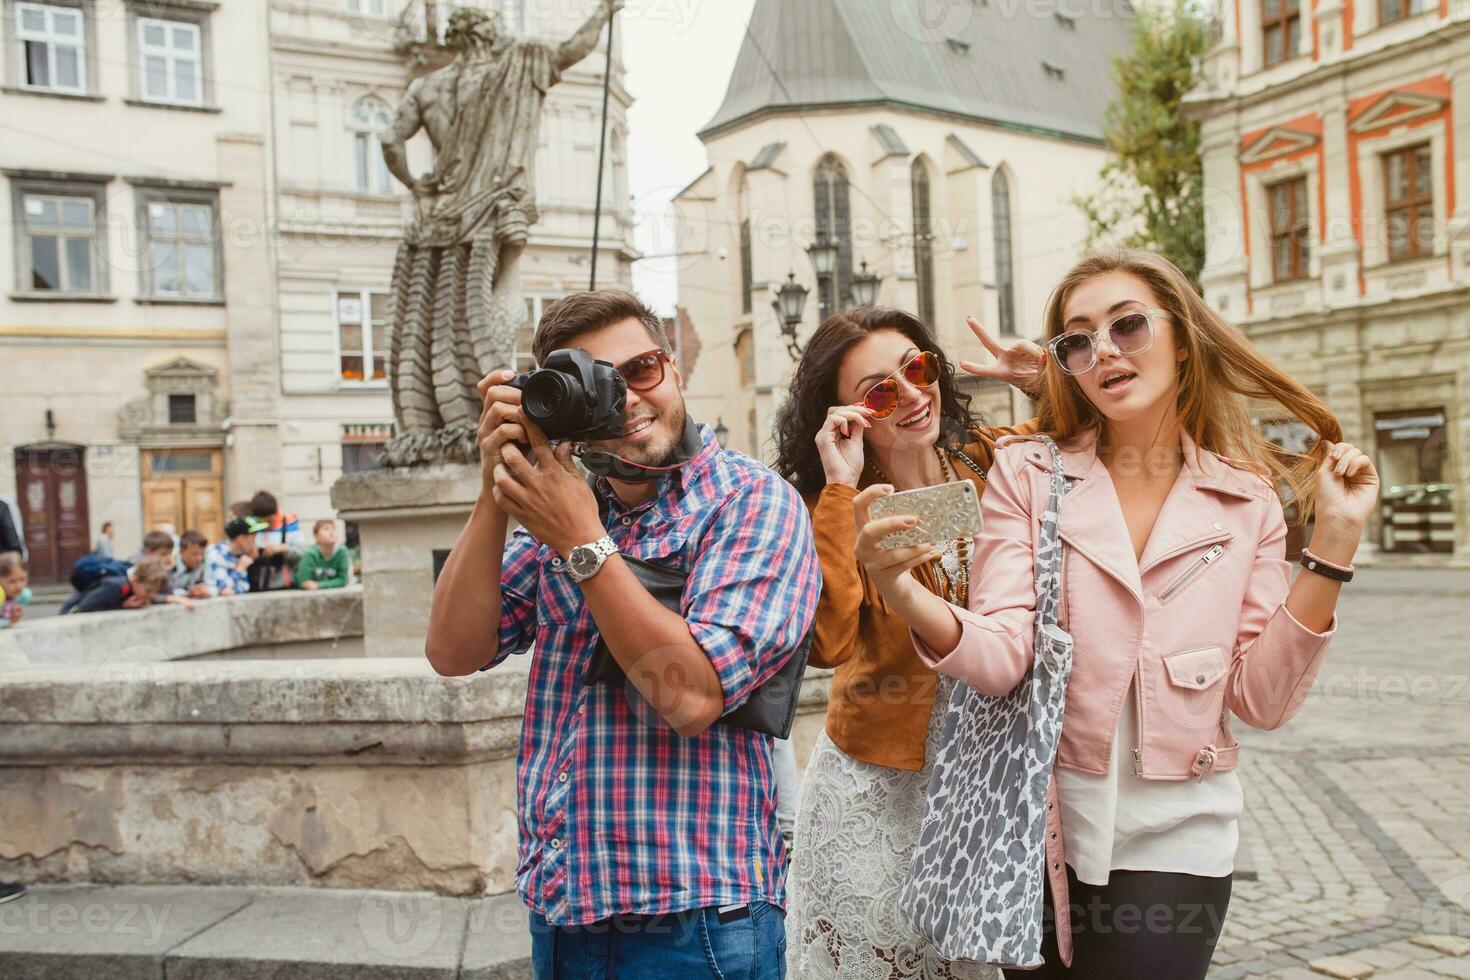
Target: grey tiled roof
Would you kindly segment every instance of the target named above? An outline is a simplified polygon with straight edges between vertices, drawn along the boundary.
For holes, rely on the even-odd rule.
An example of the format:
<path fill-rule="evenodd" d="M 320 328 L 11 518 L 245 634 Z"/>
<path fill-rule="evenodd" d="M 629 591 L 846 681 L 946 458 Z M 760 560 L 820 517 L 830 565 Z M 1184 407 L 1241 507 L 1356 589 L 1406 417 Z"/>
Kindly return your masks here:
<path fill-rule="evenodd" d="M 758 0 L 722 105 L 703 132 L 708 133 L 768 109 L 886 103 L 1100 140 L 1106 108 L 1115 91 L 1111 70 L 1112 56 L 1131 47 L 1132 10 L 1127 0 L 1060 4 L 1066 18 L 1058 17 L 1054 0 L 826 0 Z M 1047 63 L 1063 70 L 1060 77 L 1046 69 Z"/>

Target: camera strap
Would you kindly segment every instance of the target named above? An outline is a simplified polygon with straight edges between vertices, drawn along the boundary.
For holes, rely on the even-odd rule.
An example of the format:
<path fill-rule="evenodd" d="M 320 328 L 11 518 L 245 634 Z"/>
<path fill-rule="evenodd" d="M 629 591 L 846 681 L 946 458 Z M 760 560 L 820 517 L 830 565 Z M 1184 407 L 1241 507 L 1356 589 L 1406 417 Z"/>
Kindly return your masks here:
<path fill-rule="evenodd" d="M 652 482 L 688 463 L 703 447 L 697 424 L 687 417 L 682 438 L 672 453 L 672 463 L 659 466 L 651 466 L 634 462 L 614 454 L 598 450 L 583 450 L 576 455 L 589 473 L 631 483 Z"/>

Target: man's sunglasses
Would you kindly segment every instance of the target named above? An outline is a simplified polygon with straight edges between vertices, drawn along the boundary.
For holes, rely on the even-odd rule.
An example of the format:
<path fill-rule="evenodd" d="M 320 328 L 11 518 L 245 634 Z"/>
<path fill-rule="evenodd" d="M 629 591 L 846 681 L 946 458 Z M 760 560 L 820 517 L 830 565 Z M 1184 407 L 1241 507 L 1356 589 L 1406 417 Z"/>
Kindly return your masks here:
<path fill-rule="evenodd" d="M 900 399 L 900 388 L 897 377 L 900 373 L 914 387 L 930 387 L 940 379 L 940 361 L 936 353 L 925 351 L 917 354 L 889 376 L 867 389 L 859 404 L 871 411 L 874 419 L 881 420 L 888 418 L 897 409 Z"/>
<path fill-rule="evenodd" d="M 1086 374 L 1097 365 L 1099 337 L 1105 333 L 1113 350 L 1120 356 L 1139 354 L 1150 348 L 1155 336 L 1154 319 L 1168 315 L 1152 308 L 1124 313 L 1110 321 L 1099 331 L 1078 330 L 1065 333 L 1051 340 L 1048 344 L 1053 360 L 1062 371 L 1070 375 Z"/>
<path fill-rule="evenodd" d="M 669 354 L 660 348 L 635 356 L 614 368 L 624 379 L 629 389 L 640 392 L 644 392 L 656 389 L 665 379 L 665 365 L 672 363 Z"/>

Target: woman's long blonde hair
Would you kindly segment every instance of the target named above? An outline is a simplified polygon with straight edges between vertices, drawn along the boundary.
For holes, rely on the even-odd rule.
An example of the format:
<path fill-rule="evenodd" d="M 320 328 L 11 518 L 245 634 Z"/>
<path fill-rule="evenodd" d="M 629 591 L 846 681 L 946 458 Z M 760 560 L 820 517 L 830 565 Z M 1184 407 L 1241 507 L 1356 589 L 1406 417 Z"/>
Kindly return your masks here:
<path fill-rule="evenodd" d="M 1276 475 L 1290 487 L 1293 499 L 1300 504 L 1299 519 L 1305 521 L 1310 513 L 1317 469 L 1326 455 L 1320 441 L 1306 454 L 1289 453 L 1267 442 L 1251 421 L 1245 399 L 1274 401 L 1316 433 L 1320 440 L 1336 442 L 1342 439 L 1341 424 L 1321 400 L 1259 352 L 1244 334 L 1210 309 L 1180 270 L 1164 257 L 1147 251 L 1119 250 L 1088 256 L 1071 269 L 1053 290 L 1045 313 L 1045 336 L 1048 341 L 1064 332 L 1063 310 L 1071 294 L 1083 282 L 1114 271 L 1133 275 L 1146 284 L 1174 325 L 1177 341 L 1189 356 L 1180 364 L 1177 410 L 1180 425 L 1200 448 L 1207 449 L 1243 468 Z M 1093 426 L 1101 430 L 1104 418 L 1085 396 L 1076 381 L 1051 365 L 1044 373 L 1038 416 L 1040 430 L 1064 439 Z"/>

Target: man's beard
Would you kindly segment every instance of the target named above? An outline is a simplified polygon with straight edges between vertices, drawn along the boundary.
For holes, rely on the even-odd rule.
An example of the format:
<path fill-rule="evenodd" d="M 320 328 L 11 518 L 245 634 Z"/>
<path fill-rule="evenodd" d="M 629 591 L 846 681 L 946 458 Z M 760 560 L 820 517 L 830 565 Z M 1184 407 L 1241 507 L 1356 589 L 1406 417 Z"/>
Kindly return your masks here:
<path fill-rule="evenodd" d="M 656 417 L 655 425 L 662 425 L 666 434 L 659 444 L 641 445 L 627 445 L 621 440 L 612 440 L 590 444 L 595 448 L 614 453 L 626 460 L 647 467 L 660 467 L 672 465 L 679 462 L 678 454 L 686 425 L 687 409 L 681 398 L 678 404 L 672 407 L 666 414 Z"/>

